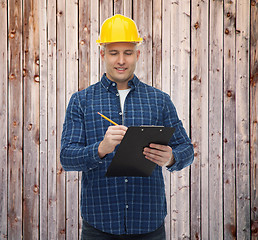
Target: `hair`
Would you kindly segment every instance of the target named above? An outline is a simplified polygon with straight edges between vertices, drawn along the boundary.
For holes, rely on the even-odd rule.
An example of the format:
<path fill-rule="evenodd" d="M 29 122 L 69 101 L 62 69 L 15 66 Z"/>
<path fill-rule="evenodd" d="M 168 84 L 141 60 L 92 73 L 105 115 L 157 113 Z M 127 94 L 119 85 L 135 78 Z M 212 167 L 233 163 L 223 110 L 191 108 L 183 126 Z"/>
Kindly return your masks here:
<path fill-rule="evenodd" d="M 105 53 L 106 45 L 107 44 L 101 44 L 100 46 L 100 50 L 103 50 Z"/>

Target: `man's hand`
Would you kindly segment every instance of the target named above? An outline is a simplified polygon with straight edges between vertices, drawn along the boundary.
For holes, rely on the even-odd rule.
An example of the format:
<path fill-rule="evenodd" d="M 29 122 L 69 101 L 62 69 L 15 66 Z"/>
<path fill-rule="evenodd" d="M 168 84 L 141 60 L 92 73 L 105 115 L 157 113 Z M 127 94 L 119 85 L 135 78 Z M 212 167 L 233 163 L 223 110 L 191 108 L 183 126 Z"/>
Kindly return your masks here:
<path fill-rule="evenodd" d="M 110 126 L 107 130 L 104 137 L 103 142 L 102 140 L 98 148 L 98 153 L 100 158 L 103 158 L 105 155 L 110 153 L 114 151 L 115 147 L 119 144 L 120 144 L 128 128 L 122 125 L 118 125 L 116 126 Z"/>
<path fill-rule="evenodd" d="M 172 148 L 169 146 L 168 146 L 157 144 L 150 143 L 149 147 L 145 147 L 143 153 L 147 159 L 153 162 L 162 167 L 165 166 L 172 166 L 175 162 L 172 152 Z"/>

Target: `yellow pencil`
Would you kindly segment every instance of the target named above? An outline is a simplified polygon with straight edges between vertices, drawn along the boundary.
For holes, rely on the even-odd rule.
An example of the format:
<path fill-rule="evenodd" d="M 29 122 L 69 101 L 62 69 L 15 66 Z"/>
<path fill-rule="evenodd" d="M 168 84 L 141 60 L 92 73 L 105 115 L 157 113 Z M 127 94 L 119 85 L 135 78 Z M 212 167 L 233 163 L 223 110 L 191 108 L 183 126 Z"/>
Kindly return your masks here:
<path fill-rule="evenodd" d="M 119 125 L 113 121 L 112 120 L 108 118 L 104 115 L 98 112 L 97 111 L 98 114 L 102 116 L 102 117 L 110 122 L 115 125 Z"/>

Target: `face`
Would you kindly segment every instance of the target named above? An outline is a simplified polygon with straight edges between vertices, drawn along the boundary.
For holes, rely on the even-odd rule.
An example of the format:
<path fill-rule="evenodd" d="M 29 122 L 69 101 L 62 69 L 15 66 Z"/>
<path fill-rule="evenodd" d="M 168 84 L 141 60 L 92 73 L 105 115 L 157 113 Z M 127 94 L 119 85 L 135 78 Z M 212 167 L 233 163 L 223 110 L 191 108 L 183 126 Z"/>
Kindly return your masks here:
<path fill-rule="evenodd" d="M 136 47 L 137 46 L 133 43 L 121 43 L 111 43 L 106 45 L 104 49 L 100 51 L 102 59 L 105 63 L 106 69 L 106 74 L 109 79 L 117 83 L 118 90 L 119 89 L 124 89 L 128 88 L 128 81 L 132 79 L 134 75 L 135 67 L 136 69 L 136 64 L 139 58 L 140 52 Z"/>

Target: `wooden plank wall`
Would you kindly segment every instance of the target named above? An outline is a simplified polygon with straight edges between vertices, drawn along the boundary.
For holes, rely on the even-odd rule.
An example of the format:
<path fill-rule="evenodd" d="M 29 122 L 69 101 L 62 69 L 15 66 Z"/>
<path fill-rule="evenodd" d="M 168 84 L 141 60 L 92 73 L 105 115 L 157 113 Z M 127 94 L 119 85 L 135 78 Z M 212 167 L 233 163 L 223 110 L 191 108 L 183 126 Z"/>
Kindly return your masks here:
<path fill-rule="evenodd" d="M 56 0 L 0 0 L 0 127 L 1 131 L 0 146 L 0 239 L 79 239 L 82 224 L 79 210 L 81 174 L 76 172 L 64 173 L 59 160 L 60 141 L 66 106 L 72 93 L 85 88 L 98 81 L 105 68 L 99 57 L 99 51 L 96 41 L 101 23 L 117 12 L 133 18 L 136 22 L 144 42 L 140 46 L 141 54 L 136 73 L 141 80 L 168 93 L 176 106 L 180 117 L 193 142 L 195 151 L 195 160 L 191 167 L 172 174 L 164 170 L 168 209 L 166 220 L 166 239 L 258 239 L 258 129 L 257 125 L 258 117 L 258 0 L 250 0 L 79 0 L 70 1 Z"/>

